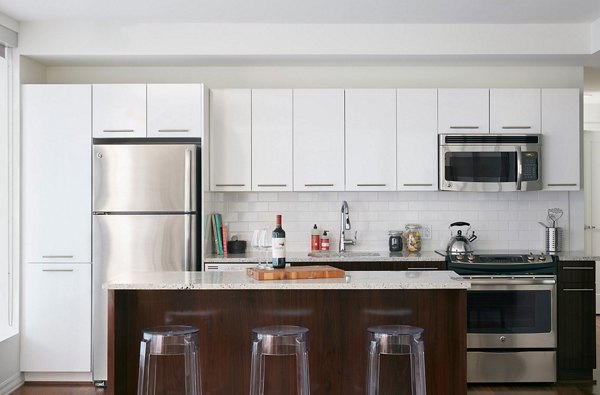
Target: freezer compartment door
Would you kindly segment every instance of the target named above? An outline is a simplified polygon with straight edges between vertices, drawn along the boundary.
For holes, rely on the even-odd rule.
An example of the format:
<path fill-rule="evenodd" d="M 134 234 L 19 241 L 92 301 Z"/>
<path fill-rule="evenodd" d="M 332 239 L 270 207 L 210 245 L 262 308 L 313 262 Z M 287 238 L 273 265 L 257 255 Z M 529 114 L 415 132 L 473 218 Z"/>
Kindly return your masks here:
<path fill-rule="evenodd" d="M 93 329 L 93 346 L 94 380 L 107 380 L 107 291 L 102 288 L 102 284 L 121 273 L 127 272 L 172 271 L 195 270 L 196 264 L 196 215 L 93 215 L 93 222 Z"/>
<path fill-rule="evenodd" d="M 196 184 L 199 146 L 183 144 L 159 145 L 129 145 L 102 144 L 93 146 L 93 211 L 101 212 L 197 212 L 197 193 Z"/>

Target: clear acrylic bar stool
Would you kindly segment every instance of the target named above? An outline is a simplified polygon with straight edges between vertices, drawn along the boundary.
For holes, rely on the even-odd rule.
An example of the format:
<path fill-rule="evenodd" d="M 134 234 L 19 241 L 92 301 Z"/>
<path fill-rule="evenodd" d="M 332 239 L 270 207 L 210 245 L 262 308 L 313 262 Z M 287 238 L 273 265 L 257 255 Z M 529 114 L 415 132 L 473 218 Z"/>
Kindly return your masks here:
<path fill-rule="evenodd" d="M 382 325 L 384 326 L 369 327 L 369 348 L 367 378 L 367 395 L 379 395 L 379 389 L 380 354 L 399 355 L 410 355 L 411 373 L 411 390 L 413 395 L 426 395 L 425 365 L 424 354 L 424 343 L 422 337 L 423 329 L 418 327 L 399 325 Z"/>
<path fill-rule="evenodd" d="M 310 395 L 309 365 L 308 356 L 308 339 L 309 329 L 298 326 L 291 326 L 281 325 L 256 328 L 252 330 L 253 334 L 250 389 L 250 395 L 264 395 L 265 373 L 265 355 L 277 355 L 281 356 L 290 355 L 295 355 L 296 361 L 296 395 Z"/>
<path fill-rule="evenodd" d="M 154 359 L 158 356 L 167 356 L 184 355 L 185 379 L 185 395 L 201 395 L 201 377 L 199 361 L 198 340 L 198 329 L 190 326 L 183 326 L 174 325 L 170 326 L 161 326 L 145 329 L 143 331 L 143 338 L 140 345 L 140 356 L 137 395 L 154 395 L 156 392 L 156 363 L 151 364 L 151 358 Z"/>

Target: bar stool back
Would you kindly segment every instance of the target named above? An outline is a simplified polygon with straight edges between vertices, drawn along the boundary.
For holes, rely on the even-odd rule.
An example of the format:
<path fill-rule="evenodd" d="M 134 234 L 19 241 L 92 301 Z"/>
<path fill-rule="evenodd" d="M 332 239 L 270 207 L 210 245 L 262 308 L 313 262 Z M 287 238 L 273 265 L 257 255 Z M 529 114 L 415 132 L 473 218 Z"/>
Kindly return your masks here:
<path fill-rule="evenodd" d="M 424 343 L 422 337 L 423 329 L 418 327 L 399 325 L 382 325 L 384 326 L 369 327 L 369 349 L 367 379 L 367 395 L 379 395 L 379 380 L 380 354 L 401 355 L 410 355 L 411 367 L 411 390 L 413 395 L 426 395 L 425 367 L 424 352 Z"/>
<path fill-rule="evenodd" d="M 250 395 L 264 395 L 265 371 L 265 355 L 295 355 L 296 359 L 296 386 L 298 395 L 310 395 L 309 367 L 308 358 L 308 339 L 309 329 L 298 326 L 279 325 L 256 328 L 252 330 L 253 334 L 250 389 Z"/>
<path fill-rule="evenodd" d="M 140 345 L 140 356 L 137 395 L 147 395 L 156 393 L 156 363 L 153 364 L 153 370 L 151 367 L 150 359 L 159 356 L 184 355 L 185 379 L 185 395 L 201 395 L 201 376 L 199 363 L 198 340 L 198 329 L 190 326 L 183 326 L 173 325 L 171 326 L 162 326 L 145 329 L 143 331 L 143 338 Z"/>

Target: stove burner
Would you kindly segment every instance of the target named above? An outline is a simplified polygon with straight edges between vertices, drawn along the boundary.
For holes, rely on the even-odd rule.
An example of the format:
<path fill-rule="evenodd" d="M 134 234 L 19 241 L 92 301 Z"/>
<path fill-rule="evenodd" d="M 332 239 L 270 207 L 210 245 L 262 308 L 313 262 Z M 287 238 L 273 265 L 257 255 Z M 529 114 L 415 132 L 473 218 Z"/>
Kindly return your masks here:
<path fill-rule="evenodd" d="M 462 275 L 471 274 L 477 274 L 484 275 L 488 274 L 501 275 L 542 274 L 556 274 L 556 257 L 542 253 L 533 253 L 533 252 L 518 254 L 490 252 L 475 253 L 471 252 L 462 254 L 451 254 L 447 256 L 448 268 Z"/>

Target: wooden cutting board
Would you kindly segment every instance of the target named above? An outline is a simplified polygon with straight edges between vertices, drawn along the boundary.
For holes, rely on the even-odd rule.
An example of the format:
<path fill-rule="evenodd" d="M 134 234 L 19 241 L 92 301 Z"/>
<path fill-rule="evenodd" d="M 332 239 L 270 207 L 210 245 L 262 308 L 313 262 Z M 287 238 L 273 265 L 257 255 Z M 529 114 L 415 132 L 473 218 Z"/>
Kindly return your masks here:
<path fill-rule="evenodd" d="M 287 267 L 282 269 L 264 268 L 246 268 L 247 275 L 257 280 L 292 280 L 307 279 L 330 278 L 343 278 L 345 274 L 344 270 L 339 269 L 326 265 L 315 265 L 311 266 L 299 266 Z"/>

